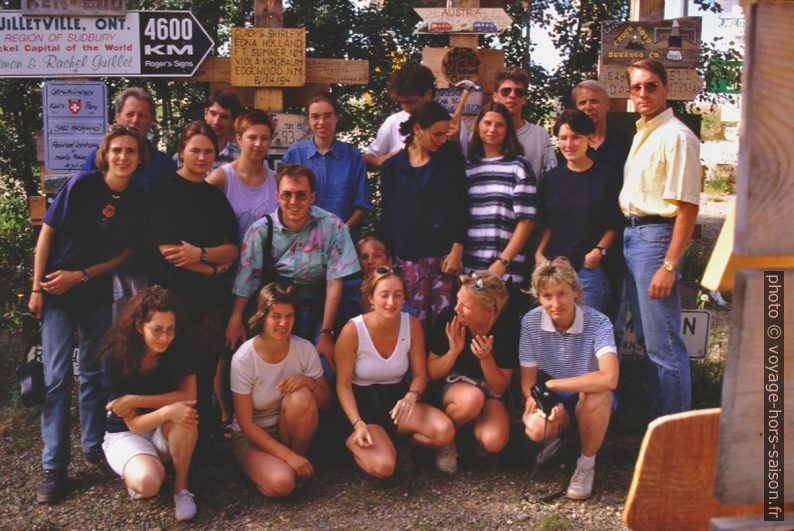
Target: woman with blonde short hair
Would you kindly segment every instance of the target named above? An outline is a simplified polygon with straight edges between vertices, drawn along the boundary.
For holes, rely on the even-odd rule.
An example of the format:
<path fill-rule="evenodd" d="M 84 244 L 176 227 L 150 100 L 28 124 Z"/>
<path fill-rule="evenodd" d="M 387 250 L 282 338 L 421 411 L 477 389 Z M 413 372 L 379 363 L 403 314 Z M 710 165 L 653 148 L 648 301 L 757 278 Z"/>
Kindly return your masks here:
<path fill-rule="evenodd" d="M 489 271 L 478 271 L 470 275 L 460 276 L 461 286 L 457 296 L 457 304 L 443 309 L 431 333 L 428 363 L 428 371 L 432 380 L 439 382 L 436 388 L 438 402 L 457 428 L 473 422 L 475 442 L 489 453 L 499 453 L 509 441 L 509 422 L 507 410 L 502 398 L 510 382 L 514 369 L 518 364 L 518 319 L 509 312 L 503 312 L 508 300 L 508 293 L 500 274 Z M 453 475 L 457 470 L 457 449 L 454 442 L 437 453 L 436 466 L 442 471 Z"/>

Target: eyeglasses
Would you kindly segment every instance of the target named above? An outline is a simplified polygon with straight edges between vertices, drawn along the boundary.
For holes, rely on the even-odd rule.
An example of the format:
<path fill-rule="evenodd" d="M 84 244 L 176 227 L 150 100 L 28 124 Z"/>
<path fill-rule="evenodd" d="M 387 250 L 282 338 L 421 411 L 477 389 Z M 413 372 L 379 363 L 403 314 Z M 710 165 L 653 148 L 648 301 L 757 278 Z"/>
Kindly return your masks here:
<path fill-rule="evenodd" d="M 504 87 L 498 90 L 499 94 L 503 97 L 508 97 L 513 92 L 517 98 L 523 98 L 528 94 L 526 89 L 511 87 Z"/>
<path fill-rule="evenodd" d="M 394 274 L 400 276 L 404 276 L 404 269 L 402 266 L 396 265 L 392 267 L 380 266 L 375 269 L 375 273 L 378 275 Z"/>
<path fill-rule="evenodd" d="M 322 119 L 327 122 L 331 121 L 335 116 L 335 114 L 333 113 L 325 113 L 321 114 L 317 113 L 313 113 L 309 115 L 309 119 L 312 121 L 318 121 Z"/>
<path fill-rule="evenodd" d="M 279 192 L 279 199 L 285 202 L 290 202 L 294 198 L 298 202 L 305 202 L 309 197 L 309 192 L 304 191 L 294 192 L 289 191 Z"/>
<path fill-rule="evenodd" d="M 637 83 L 629 87 L 630 93 L 633 95 L 639 95 L 644 87 L 646 93 L 654 93 L 660 87 L 660 83 L 654 82 L 649 82 L 645 83 Z"/>
<path fill-rule="evenodd" d="M 144 325 L 155 337 L 159 338 L 165 336 L 174 336 L 176 331 L 175 325 L 170 327 L 165 328 L 158 326 L 154 326 Z"/>
<path fill-rule="evenodd" d="M 118 133 L 116 132 L 127 133 L 132 133 L 137 135 L 141 134 L 139 128 L 133 125 L 118 124 L 114 124 L 109 127 L 109 132 Z"/>

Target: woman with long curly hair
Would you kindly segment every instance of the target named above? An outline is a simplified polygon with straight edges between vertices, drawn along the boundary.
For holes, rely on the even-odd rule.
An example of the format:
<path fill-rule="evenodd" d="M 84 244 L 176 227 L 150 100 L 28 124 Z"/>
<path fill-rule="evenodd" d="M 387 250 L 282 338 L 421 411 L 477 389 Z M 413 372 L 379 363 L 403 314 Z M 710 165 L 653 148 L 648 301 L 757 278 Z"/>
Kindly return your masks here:
<path fill-rule="evenodd" d="M 157 494 L 166 476 L 162 461 L 171 460 L 174 466 L 174 498 L 177 520 L 191 519 L 197 511 L 192 495 L 187 488 L 189 467 L 198 435 L 198 414 L 196 410 L 196 380 L 194 360 L 179 338 L 184 334 L 184 319 L 177 296 L 160 286 L 152 286 L 134 296 L 124 308 L 106 336 L 101 348 L 103 385 L 108 395 L 106 430 L 103 447 L 109 465 L 123 479 L 132 499 L 148 498 Z"/>

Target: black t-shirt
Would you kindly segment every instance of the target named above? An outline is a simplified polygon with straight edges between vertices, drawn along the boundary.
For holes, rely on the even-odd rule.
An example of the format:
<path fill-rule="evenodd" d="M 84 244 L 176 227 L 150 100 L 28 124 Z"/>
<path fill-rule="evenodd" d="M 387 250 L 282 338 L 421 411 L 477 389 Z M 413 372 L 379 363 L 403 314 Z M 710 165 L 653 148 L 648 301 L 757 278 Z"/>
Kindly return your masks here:
<path fill-rule="evenodd" d="M 497 366 L 503 369 L 515 369 L 518 365 L 518 348 L 520 328 L 520 323 L 515 317 L 506 312 L 501 312 L 488 335 L 494 336 L 493 356 Z M 443 356 L 449 350 L 449 343 L 446 333 L 446 325 L 452 321 L 455 315 L 453 306 L 447 306 L 440 313 L 435 322 L 430 335 L 430 351 L 435 355 Z M 471 350 L 472 334 L 467 330 L 463 349 L 452 368 L 451 372 L 459 373 L 471 378 L 484 379 L 484 375 L 479 361 Z"/>
<path fill-rule="evenodd" d="M 61 186 L 42 221 L 56 230 L 49 253 L 45 274 L 59 270 L 78 271 L 113 258 L 126 249 L 140 247 L 145 221 L 143 210 L 144 193 L 132 183 L 122 192 L 114 192 L 107 186 L 100 172 L 78 173 Z M 105 274 L 90 279 L 84 283 L 79 283 L 62 295 L 45 294 L 46 303 L 68 308 L 93 308 L 99 305 L 112 303 L 111 274 Z"/>
<path fill-rule="evenodd" d="M 587 153 L 588 157 L 595 161 L 604 163 L 612 168 L 614 172 L 613 174 L 618 180 L 618 186 L 622 188 L 623 178 L 623 169 L 632 144 L 632 136 L 620 130 L 613 127 L 607 127 L 605 138 L 602 144 L 596 149 L 589 147 Z"/>
<path fill-rule="evenodd" d="M 199 183 L 191 182 L 175 173 L 159 180 L 152 189 L 151 200 L 152 207 L 150 229 L 150 239 L 155 246 L 163 244 L 178 244 L 184 241 L 199 247 L 212 247 L 227 243 L 239 244 L 239 232 L 236 215 L 224 194 L 217 188 L 203 181 Z M 172 266 L 160 254 L 155 275 L 156 282 L 176 292 L 182 299 L 189 311 L 202 311 L 218 307 L 230 298 L 223 277 L 203 275 Z"/>
<path fill-rule="evenodd" d="M 618 229 L 622 223 L 622 215 L 619 208 L 618 197 L 620 190 L 614 171 L 609 165 L 597 162 L 589 169 L 582 172 L 576 172 L 568 169 L 567 165 L 561 165 L 549 170 L 539 186 L 540 209 L 542 225 L 551 229 L 551 237 L 544 252 L 546 257 L 566 256 L 576 270 L 582 267 L 585 255 L 595 247 L 607 229 Z"/>
<path fill-rule="evenodd" d="M 103 388 L 107 395 L 108 402 L 127 394 L 140 395 L 159 395 L 178 390 L 183 377 L 195 374 L 196 370 L 194 358 L 186 354 L 186 349 L 172 347 L 160 356 L 158 365 L 149 370 L 124 377 L 120 363 L 116 358 L 106 357 L 102 359 L 102 378 Z M 109 411 L 106 422 L 106 431 L 111 433 L 129 431 L 127 426 L 123 419 Z M 141 409 L 140 414 L 149 413 L 152 409 Z"/>

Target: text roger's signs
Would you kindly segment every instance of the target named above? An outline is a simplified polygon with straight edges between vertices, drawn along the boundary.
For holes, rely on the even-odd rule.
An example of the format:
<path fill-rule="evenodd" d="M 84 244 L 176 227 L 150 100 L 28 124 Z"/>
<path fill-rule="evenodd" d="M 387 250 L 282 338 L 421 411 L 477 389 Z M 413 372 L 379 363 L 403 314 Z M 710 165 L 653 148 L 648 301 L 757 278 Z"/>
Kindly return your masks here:
<path fill-rule="evenodd" d="M 190 12 L 162 11 L 137 12 L 132 10 L 122 17 L 32 17 L 22 16 L 19 11 L 0 11 L 0 77 L 139 76 L 191 76 L 215 44 Z"/>

